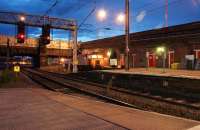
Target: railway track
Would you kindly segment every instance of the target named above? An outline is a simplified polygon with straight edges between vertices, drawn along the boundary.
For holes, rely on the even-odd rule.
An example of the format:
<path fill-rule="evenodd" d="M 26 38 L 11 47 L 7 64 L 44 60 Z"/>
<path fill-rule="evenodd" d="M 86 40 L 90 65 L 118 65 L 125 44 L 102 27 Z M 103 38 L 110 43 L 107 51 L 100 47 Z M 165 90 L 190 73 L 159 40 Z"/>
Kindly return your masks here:
<path fill-rule="evenodd" d="M 67 88 L 97 97 L 113 103 L 121 105 L 135 108 L 145 110 L 155 111 L 167 114 L 175 114 L 175 115 L 193 119 L 200 120 L 200 117 L 198 112 L 200 107 L 198 105 L 178 100 L 178 101 L 167 98 L 167 99 L 163 98 L 159 96 L 155 96 L 142 93 L 134 92 L 130 92 L 130 91 L 112 87 L 92 82 L 85 81 L 84 78 L 78 77 L 75 78 L 74 76 L 70 77 L 65 75 L 48 72 L 39 70 L 32 70 L 28 69 L 30 70 L 26 70 L 23 72 L 29 76 L 29 77 L 38 82 L 47 88 L 56 91 L 61 91 Z M 190 115 L 182 115 L 182 113 L 187 112 L 190 111 Z M 156 110 L 160 107 L 164 107 L 160 110 Z M 173 110 L 168 110 L 169 109 L 165 107 L 169 107 L 169 108 Z M 154 106 L 154 103 L 159 104 Z M 131 97 L 131 99 L 127 97 L 127 96 Z M 179 110 L 175 110 L 173 109 L 178 109 Z M 179 111 L 178 113 L 175 111 Z M 47 83 L 49 84 L 44 84 Z"/>
<path fill-rule="evenodd" d="M 119 105 L 144 110 L 144 109 L 128 103 L 112 98 L 102 94 L 96 93 L 94 88 L 92 91 L 89 88 L 88 84 L 83 84 L 82 82 L 78 81 L 79 83 L 74 83 L 75 80 L 77 82 L 77 80 L 73 79 L 64 79 L 63 75 L 61 75 L 49 72 L 41 71 L 38 70 L 38 71 L 27 69 L 22 71 L 24 72 L 23 73 L 29 77 L 33 80 L 47 89 L 54 91 L 65 92 L 67 88 L 67 92 L 70 88 L 70 90 L 80 93 L 96 97 L 97 98 L 104 100 L 104 101 Z"/>
<path fill-rule="evenodd" d="M 140 96 L 152 99 L 161 101 L 170 103 L 178 105 L 182 105 L 188 107 L 190 107 L 196 109 L 200 109 L 200 107 L 197 105 L 190 104 L 188 101 L 182 101 L 173 99 L 173 101 L 168 98 L 161 98 L 160 96 L 150 95 L 149 95 L 145 93 L 132 92 L 127 90 L 122 89 L 114 87 L 112 87 L 109 89 L 116 91 L 124 93 L 129 94 Z M 72 77 L 66 76 L 65 74 L 61 74 L 50 72 L 45 71 L 41 70 L 38 70 L 39 72 L 48 74 L 58 77 L 68 80 L 76 82 L 78 82 L 89 85 L 92 85 L 96 87 L 107 89 L 108 85 L 105 85 L 101 84 L 88 81 L 87 82 L 84 78 L 80 77 L 77 77 L 79 76 L 75 77 L 74 76 Z"/>

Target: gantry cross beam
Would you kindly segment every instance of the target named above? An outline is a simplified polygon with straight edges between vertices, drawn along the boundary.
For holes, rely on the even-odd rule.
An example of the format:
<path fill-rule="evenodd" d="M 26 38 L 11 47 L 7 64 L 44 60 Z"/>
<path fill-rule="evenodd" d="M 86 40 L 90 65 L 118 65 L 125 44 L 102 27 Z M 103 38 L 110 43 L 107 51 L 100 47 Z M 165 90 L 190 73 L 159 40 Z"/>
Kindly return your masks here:
<path fill-rule="evenodd" d="M 25 18 L 24 22 L 26 26 L 41 27 L 45 24 L 47 24 L 51 25 L 51 28 L 67 30 L 75 30 L 76 26 L 76 21 L 74 20 L 70 20 L 58 18 L 48 17 L 49 16 L 32 15 L 23 13 L 9 12 L 0 11 L 0 23 L 9 24 L 15 24 L 15 26 L 19 22 L 21 17 L 23 17 Z"/>

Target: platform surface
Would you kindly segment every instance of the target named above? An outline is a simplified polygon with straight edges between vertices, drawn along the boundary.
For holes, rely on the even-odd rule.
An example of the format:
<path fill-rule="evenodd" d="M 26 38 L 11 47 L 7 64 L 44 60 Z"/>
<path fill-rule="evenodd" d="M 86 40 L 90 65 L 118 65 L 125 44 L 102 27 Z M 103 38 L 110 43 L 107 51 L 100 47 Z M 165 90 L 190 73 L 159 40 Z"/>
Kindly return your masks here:
<path fill-rule="evenodd" d="M 81 96 L 74 94 L 64 94 L 47 90 L 42 88 L 25 77 L 21 77 L 21 83 L 15 83 L 13 87 L 0 88 L 0 130 L 59 130 L 63 129 L 78 130 L 85 130 L 89 129 L 96 130 L 121 130 L 125 129 L 142 130 L 185 130 L 193 128 L 193 127 L 198 128 L 197 126 L 200 125 L 200 122 L 181 118 L 164 115 L 152 112 L 147 112 L 130 108 L 124 107 L 103 102 L 96 99 L 85 96 Z"/>
<path fill-rule="evenodd" d="M 123 69 L 107 70 L 100 70 L 103 72 L 119 73 L 130 74 L 139 74 L 146 75 L 159 76 L 176 77 L 186 78 L 195 79 L 200 79 L 200 70 L 181 70 L 167 69 L 163 69 L 165 70 L 158 68 L 133 68 L 128 71 L 126 71 Z"/>

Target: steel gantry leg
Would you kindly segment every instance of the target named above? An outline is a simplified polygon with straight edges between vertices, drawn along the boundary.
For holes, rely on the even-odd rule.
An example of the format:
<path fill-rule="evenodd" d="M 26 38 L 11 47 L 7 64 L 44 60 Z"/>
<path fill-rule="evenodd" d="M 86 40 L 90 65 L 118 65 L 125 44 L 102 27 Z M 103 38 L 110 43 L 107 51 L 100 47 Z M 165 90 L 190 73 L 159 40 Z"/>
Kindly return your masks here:
<path fill-rule="evenodd" d="M 129 71 L 129 49 L 130 35 L 129 37 L 130 33 L 129 35 L 130 32 L 129 27 L 130 29 L 130 25 L 129 18 L 130 20 L 129 16 L 130 18 L 129 14 L 130 16 L 129 12 L 130 14 L 129 9 L 129 0 L 125 0 L 125 6 L 126 4 L 125 9 L 126 18 L 125 23 L 125 38 L 126 36 L 125 40 L 126 38 L 125 42 L 126 40 L 125 44 L 126 42 L 125 47 L 126 45 L 125 50 L 125 70 L 128 71 Z"/>
<path fill-rule="evenodd" d="M 78 71 L 78 66 L 77 68 L 78 63 L 77 54 L 77 27 L 75 27 L 75 29 L 73 31 L 73 73 L 77 73 Z"/>

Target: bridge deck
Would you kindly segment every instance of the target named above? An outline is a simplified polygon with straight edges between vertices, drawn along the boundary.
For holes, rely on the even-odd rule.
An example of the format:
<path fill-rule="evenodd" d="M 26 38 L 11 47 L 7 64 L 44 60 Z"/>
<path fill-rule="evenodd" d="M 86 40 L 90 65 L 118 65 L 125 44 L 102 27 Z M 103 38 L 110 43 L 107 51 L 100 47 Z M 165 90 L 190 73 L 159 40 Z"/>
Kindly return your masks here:
<path fill-rule="evenodd" d="M 115 129 L 122 129 L 147 130 L 185 130 L 189 128 L 194 127 L 200 124 L 199 122 L 185 119 L 168 116 L 155 113 L 151 112 L 146 112 L 134 109 L 119 106 L 99 101 L 96 99 L 85 96 L 82 96 L 74 94 L 70 95 L 58 93 L 43 89 L 24 76 L 19 77 L 24 82 L 19 82 L 12 84 L 7 85 L 0 89 L 0 129 L 4 130 L 13 129 L 34 129 L 32 130 L 47 129 L 51 130 L 60 129 Z"/>

